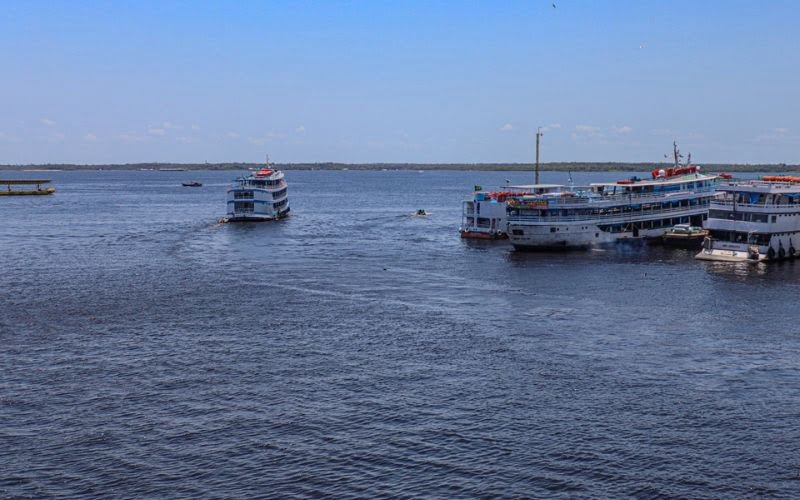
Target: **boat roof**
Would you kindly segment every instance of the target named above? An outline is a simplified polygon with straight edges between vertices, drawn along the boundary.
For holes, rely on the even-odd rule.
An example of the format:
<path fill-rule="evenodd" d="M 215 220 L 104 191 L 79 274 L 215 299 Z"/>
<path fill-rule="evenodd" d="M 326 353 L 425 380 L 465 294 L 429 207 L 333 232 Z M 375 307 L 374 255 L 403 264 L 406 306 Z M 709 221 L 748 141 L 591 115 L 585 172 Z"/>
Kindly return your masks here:
<path fill-rule="evenodd" d="M 23 185 L 44 184 L 49 183 L 52 181 L 49 179 L 0 179 L 0 185 Z"/>
<path fill-rule="evenodd" d="M 752 180 L 740 181 L 731 181 L 722 183 L 717 186 L 717 191 L 734 192 L 770 193 L 800 193 L 800 183 L 774 181 Z"/>
<path fill-rule="evenodd" d="M 708 180 L 717 178 L 717 175 L 697 174 L 692 173 L 674 177 L 653 179 L 639 179 L 635 180 L 631 179 L 621 179 L 625 182 L 621 185 L 619 181 L 607 182 L 591 183 L 590 186 L 636 186 L 659 185 L 680 183 L 688 181 L 699 180 Z"/>
<path fill-rule="evenodd" d="M 530 184 L 526 185 L 518 185 L 504 186 L 503 189 L 525 189 L 529 190 L 538 189 L 548 189 L 561 188 L 565 188 L 568 186 L 561 184 Z"/>

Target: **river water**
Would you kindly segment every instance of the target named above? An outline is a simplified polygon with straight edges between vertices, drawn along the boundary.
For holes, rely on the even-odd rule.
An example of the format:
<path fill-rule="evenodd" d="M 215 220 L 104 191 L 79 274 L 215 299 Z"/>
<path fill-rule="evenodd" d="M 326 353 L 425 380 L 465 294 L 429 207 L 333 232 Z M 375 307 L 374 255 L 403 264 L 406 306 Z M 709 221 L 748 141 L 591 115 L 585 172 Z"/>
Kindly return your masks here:
<path fill-rule="evenodd" d="M 428 172 L 288 171 L 291 218 L 270 224 L 218 224 L 232 172 L 89 172 L 5 173 L 3 177 L 50 176 L 59 192 L 51 197 L 0 197 L 0 496 L 144 497 L 207 496 L 566 496 L 707 497 L 800 496 L 800 333 L 797 307 L 800 290 L 800 262 L 748 265 L 694 261 L 693 252 L 634 244 L 574 253 L 515 253 L 506 242 L 467 242 L 458 238 L 461 202 L 476 183 L 486 187 L 531 181 L 521 172 Z M 577 183 L 622 177 L 626 174 L 574 174 Z M 545 172 L 542 181 L 565 183 L 565 174 Z M 181 180 L 203 181 L 202 188 L 182 188 Z M 420 207 L 431 216 L 411 216 Z"/>

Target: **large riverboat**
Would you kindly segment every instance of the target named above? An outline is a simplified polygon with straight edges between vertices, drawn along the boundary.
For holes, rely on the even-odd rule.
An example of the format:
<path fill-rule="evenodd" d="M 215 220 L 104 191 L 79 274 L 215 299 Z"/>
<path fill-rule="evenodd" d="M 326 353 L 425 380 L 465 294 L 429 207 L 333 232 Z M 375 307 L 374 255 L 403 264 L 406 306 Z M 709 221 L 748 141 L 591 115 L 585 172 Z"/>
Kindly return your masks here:
<path fill-rule="evenodd" d="M 252 174 L 238 178 L 228 190 L 227 195 L 227 216 L 223 220 L 227 222 L 250 221 L 266 221 L 279 219 L 288 215 L 290 210 L 288 202 L 287 185 L 283 172 L 270 168 L 268 159 L 265 167 Z"/>
<path fill-rule="evenodd" d="M 508 219 L 508 201 L 517 197 L 528 195 L 536 195 L 540 196 L 550 193 L 558 193 L 568 190 L 567 186 L 555 184 L 534 184 L 528 185 L 505 186 L 496 191 L 484 191 L 481 186 L 476 185 L 472 198 L 463 202 L 462 209 L 462 220 L 460 232 L 462 238 L 495 240 L 507 238 L 506 228 Z"/>
<path fill-rule="evenodd" d="M 699 167 L 678 165 L 679 151 L 674 146 L 675 167 L 667 169 L 656 169 L 651 172 L 652 179 L 633 178 L 612 182 L 591 184 L 585 188 L 576 188 L 558 197 L 528 196 L 517 197 L 509 201 L 508 233 L 510 242 L 519 250 L 552 249 L 577 249 L 616 242 L 621 240 L 658 239 L 670 228 L 677 224 L 701 225 L 705 219 L 718 182 L 717 176 L 702 174 Z"/>
<path fill-rule="evenodd" d="M 696 259 L 726 261 L 749 261 L 754 262 L 798 257 L 800 245 L 800 177 L 778 176 L 765 176 L 758 180 L 732 180 L 723 182 L 718 188 L 720 195 L 712 201 L 705 226 L 710 235 L 704 240 L 702 250 L 696 255 Z"/>

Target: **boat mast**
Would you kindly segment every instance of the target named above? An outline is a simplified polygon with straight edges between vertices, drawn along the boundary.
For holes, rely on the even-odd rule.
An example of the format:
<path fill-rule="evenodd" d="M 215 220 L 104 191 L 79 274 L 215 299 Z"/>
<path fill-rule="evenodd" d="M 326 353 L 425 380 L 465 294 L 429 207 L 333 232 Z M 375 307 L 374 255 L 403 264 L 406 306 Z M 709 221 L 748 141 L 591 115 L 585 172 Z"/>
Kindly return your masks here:
<path fill-rule="evenodd" d="M 677 142 L 675 140 L 673 144 L 674 168 L 679 168 L 680 166 L 679 161 L 680 153 L 677 146 Z"/>
<path fill-rule="evenodd" d="M 539 184 L 539 159 L 540 141 L 540 137 L 543 135 L 541 131 L 541 127 L 538 127 L 536 134 L 536 146 L 535 169 L 535 180 L 534 184 Z"/>

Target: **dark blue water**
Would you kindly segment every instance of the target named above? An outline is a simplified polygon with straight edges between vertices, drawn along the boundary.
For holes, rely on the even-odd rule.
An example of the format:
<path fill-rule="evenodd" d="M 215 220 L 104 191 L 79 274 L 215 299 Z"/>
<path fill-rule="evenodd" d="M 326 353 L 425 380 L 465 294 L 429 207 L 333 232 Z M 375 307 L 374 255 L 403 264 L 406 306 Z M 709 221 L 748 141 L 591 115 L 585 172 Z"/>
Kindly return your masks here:
<path fill-rule="evenodd" d="M 518 172 L 287 172 L 293 216 L 277 224 L 217 225 L 225 207 L 224 190 L 233 173 L 100 172 L 48 173 L 55 180 L 56 196 L 0 199 L 0 496 L 363 496 L 556 496 L 797 497 L 800 493 L 800 333 L 798 326 L 800 262 L 756 266 L 698 262 L 688 251 L 626 245 L 594 252 L 519 254 L 504 243 L 470 243 L 458 239 L 461 200 L 476 183 L 488 186 L 530 180 Z M 608 179 L 608 174 L 575 175 L 576 181 Z M 181 188 L 180 181 L 198 178 L 203 188 Z M 546 173 L 542 181 L 565 182 L 564 174 Z M 409 216 L 420 207 L 432 213 L 427 219 Z"/>

